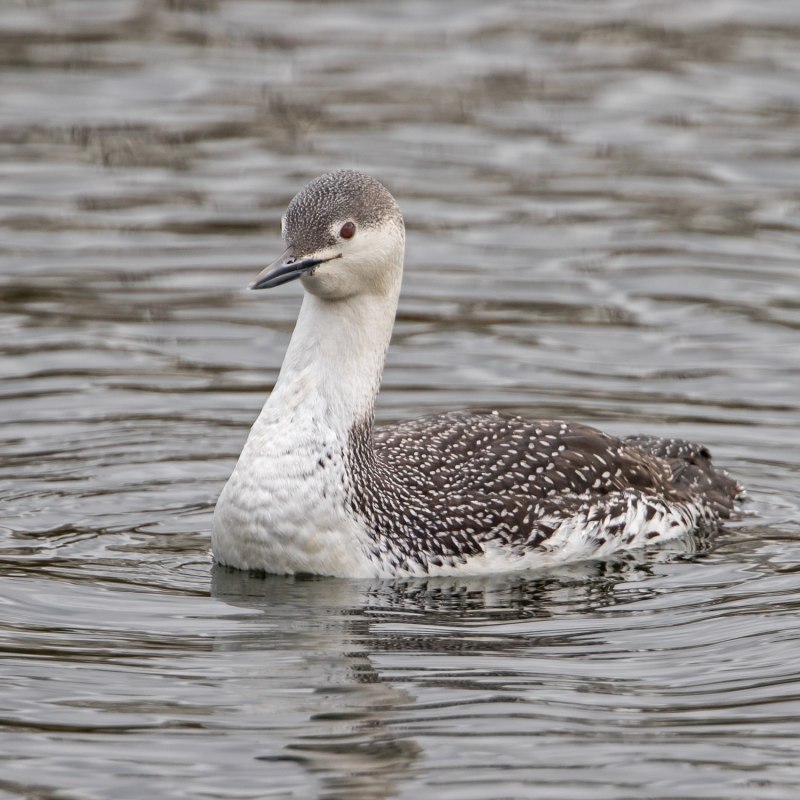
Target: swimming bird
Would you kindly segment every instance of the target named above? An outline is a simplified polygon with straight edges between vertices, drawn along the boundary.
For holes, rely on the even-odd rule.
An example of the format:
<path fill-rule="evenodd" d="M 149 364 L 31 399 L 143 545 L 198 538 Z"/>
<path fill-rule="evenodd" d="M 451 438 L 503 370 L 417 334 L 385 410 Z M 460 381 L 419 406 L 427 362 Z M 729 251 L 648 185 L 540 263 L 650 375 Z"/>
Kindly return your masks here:
<path fill-rule="evenodd" d="M 269 289 L 299 278 L 306 293 L 277 381 L 250 432 L 239 459 L 216 504 L 211 545 L 217 562 L 237 568 L 283 574 L 307 573 L 351 577 L 379 577 L 477 574 L 518 570 L 595 557 L 678 537 L 698 529 L 713 529 L 730 516 L 742 486 L 714 466 L 705 446 L 680 440 L 638 436 L 620 439 L 584 424 L 558 420 L 534 421 L 500 411 L 455 411 L 375 428 L 374 408 L 398 303 L 404 262 L 405 226 L 397 201 L 379 181 L 357 170 L 338 170 L 314 179 L 292 199 L 281 221 L 285 252 L 253 280 L 250 289 Z"/>

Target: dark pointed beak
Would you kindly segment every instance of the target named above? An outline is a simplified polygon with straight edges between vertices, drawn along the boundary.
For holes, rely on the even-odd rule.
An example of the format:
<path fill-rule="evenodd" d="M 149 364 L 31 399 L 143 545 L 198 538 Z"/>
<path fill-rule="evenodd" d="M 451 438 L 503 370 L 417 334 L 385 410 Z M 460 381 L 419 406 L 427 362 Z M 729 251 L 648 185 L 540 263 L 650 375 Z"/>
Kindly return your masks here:
<path fill-rule="evenodd" d="M 263 270 L 251 281 L 248 288 L 254 290 L 272 288 L 297 279 L 304 275 L 312 273 L 316 266 L 339 256 L 321 259 L 311 258 L 296 260 L 293 247 L 289 246 L 282 255 Z"/>

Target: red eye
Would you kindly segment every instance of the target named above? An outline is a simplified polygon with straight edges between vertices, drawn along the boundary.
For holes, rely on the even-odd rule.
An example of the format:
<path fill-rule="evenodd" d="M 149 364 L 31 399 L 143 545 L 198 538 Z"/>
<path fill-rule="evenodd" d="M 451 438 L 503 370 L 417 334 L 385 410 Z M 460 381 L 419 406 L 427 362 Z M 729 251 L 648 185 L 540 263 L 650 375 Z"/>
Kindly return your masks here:
<path fill-rule="evenodd" d="M 355 225 L 352 221 L 348 221 L 341 226 L 340 233 L 341 238 L 348 239 L 352 238 L 355 233 L 356 229 Z"/>

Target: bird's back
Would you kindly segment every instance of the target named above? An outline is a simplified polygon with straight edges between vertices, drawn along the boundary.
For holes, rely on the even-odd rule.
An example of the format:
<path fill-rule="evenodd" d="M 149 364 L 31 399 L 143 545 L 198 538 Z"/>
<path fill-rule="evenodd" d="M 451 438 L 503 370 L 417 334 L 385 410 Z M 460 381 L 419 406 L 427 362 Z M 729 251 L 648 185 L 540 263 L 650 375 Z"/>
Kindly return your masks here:
<path fill-rule="evenodd" d="M 693 528 L 713 526 L 730 515 L 742 487 L 722 471 L 713 468 L 708 450 L 699 444 L 648 437 L 616 438 L 586 425 L 557 421 L 533 421 L 499 412 L 463 411 L 425 417 L 373 430 L 372 435 L 354 436 L 356 443 L 350 458 L 354 477 L 353 508 L 373 531 L 380 550 L 400 557 L 396 568 L 415 570 L 417 564 L 455 567 L 498 546 L 516 558 L 529 557 L 536 548 L 547 553 L 563 547 L 568 534 L 571 546 L 583 545 L 587 556 L 679 535 Z"/>

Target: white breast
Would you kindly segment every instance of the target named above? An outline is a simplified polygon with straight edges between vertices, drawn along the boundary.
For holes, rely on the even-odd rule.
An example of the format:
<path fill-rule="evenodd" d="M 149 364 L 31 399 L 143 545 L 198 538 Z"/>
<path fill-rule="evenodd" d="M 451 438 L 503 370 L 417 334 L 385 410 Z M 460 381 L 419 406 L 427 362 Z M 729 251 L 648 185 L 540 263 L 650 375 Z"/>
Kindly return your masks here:
<path fill-rule="evenodd" d="M 214 515 L 212 541 L 215 558 L 222 563 L 242 569 L 262 569 L 268 564 L 271 572 L 290 574 L 305 572 L 332 575 L 367 576 L 374 572 L 367 557 L 366 531 L 347 510 L 348 481 L 343 463 L 342 446 L 332 432 L 310 424 L 298 426 L 260 418 L 254 426 L 237 464 L 218 501 Z"/>

